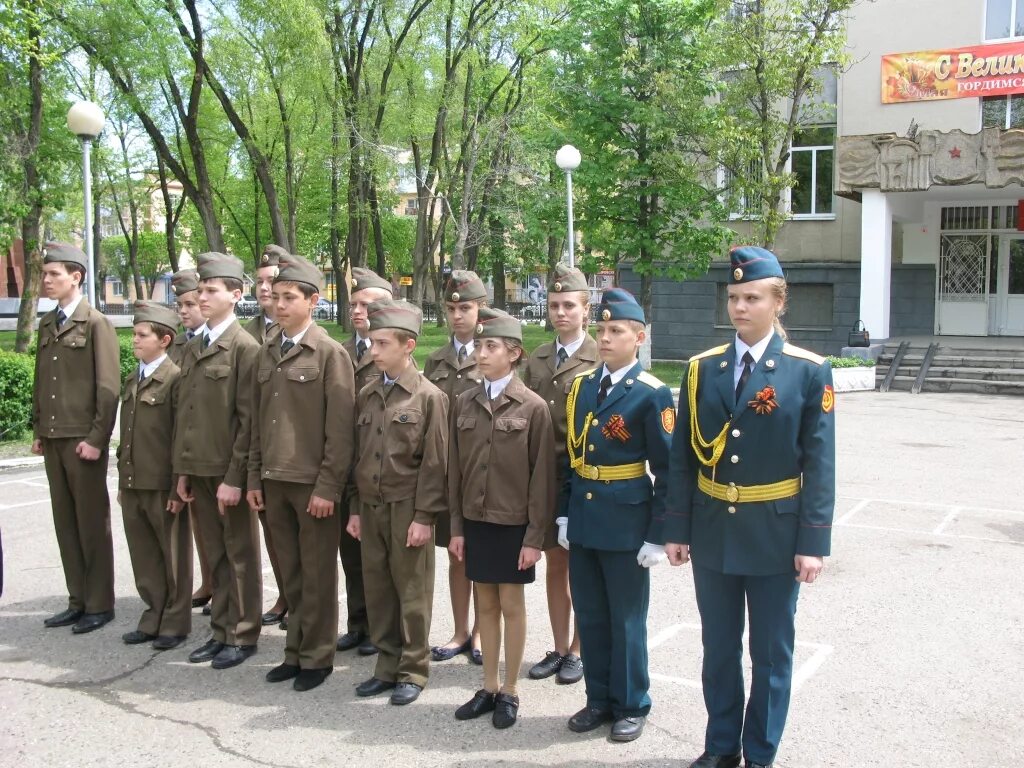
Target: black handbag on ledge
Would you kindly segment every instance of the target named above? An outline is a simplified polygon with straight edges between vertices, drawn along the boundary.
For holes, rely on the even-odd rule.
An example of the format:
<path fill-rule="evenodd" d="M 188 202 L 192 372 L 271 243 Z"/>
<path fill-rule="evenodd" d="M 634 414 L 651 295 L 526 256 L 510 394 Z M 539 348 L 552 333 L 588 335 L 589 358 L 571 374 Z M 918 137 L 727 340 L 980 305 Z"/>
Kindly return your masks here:
<path fill-rule="evenodd" d="M 870 347 L 870 338 L 863 321 L 858 320 L 853 327 L 848 336 L 848 347 Z"/>

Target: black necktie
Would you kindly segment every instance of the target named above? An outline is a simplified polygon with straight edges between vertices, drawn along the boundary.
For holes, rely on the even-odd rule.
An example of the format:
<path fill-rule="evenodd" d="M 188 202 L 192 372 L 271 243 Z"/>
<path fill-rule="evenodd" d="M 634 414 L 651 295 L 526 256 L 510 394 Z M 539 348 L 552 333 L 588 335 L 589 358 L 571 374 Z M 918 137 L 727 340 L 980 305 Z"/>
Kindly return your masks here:
<path fill-rule="evenodd" d="M 361 361 L 362 358 L 367 350 L 367 345 L 365 341 L 361 340 L 356 344 L 356 349 L 357 363 Z"/>
<path fill-rule="evenodd" d="M 486 384 L 486 395 L 488 400 L 493 400 L 492 392 L 490 384 Z"/>
<path fill-rule="evenodd" d="M 138 383 L 141 385 L 145 379 L 146 375 L 144 371 L 140 369 L 138 376 Z"/>
<path fill-rule="evenodd" d="M 467 347 L 464 345 L 458 349 L 457 356 L 458 363 L 460 364 L 464 363 L 468 355 Z"/>
<path fill-rule="evenodd" d="M 569 356 L 564 347 L 559 347 L 557 352 L 557 356 L 556 369 L 560 368 L 566 361 Z"/>
<path fill-rule="evenodd" d="M 739 403 L 741 394 L 751 373 L 754 364 L 754 360 L 749 351 L 744 353 L 742 360 L 744 365 L 738 381 L 735 394 L 737 403 Z"/>
<path fill-rule="evenodd" d="M 192 339 L 195 335 L 195 331 L 193 330 L 186 330 L 185 334 L 186 338 L 187 341 Z"/>
<path fill-rule="evenodd" d="M 59 307 L 57 314 L 57 327 L 61 328 L 66 321 L 67 320 L 67 316 L 63 309 Z"/>
<path fill-rule="evenodd" d="M 597 405 L 600 406 L 605 400 L 612 385 L 610 374 L 606 374 L 601 380 L 600 387 L 597 397 Z"/>
<path fill-rule="evenodd" d="M 295 345 L 295 342 L 290 339 L 284 339 L 281 346 L 281 352 L 282 356 L 286 355 Z"/>
<path fill-rule="evenodd" d="M 201 340 L 201 350 L 203 351 L 207 350 L 210 344 L 210 337 L 209 333 L 204 333 Z"/>

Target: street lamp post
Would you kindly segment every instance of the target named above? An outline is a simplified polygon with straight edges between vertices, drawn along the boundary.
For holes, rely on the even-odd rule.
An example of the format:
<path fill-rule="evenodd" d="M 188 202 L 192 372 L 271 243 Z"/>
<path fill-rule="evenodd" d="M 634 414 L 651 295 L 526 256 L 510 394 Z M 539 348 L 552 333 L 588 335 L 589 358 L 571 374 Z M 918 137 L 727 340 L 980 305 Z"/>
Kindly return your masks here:
<path fill-rule="evenodd" d="M 88 282 L 87 293 L 89 304 L 96 307 L 95 284 L 95 258 L 91 217 L 92 211 L 90 156 L 91 143 L 99 136 L 104 126 L 105 118 L 102 108 L 91 102 L 84 101 L 73 104 L 67 115 L 67 128 L 80 139 L 83 149 L 83 174 L 85 249 L 88 260 L 87 277 Z"/>
<path fill-rule="evenodd" d="M 574 252 L 574 226 L 573 201 L 572 172 L 578 168 L 581 162 L 580 152 L 573 146 L 567 144 L 560 148 L 556 154 L 555 160 L 558 167 L 565 172 L 567 185 L 568 246 L 569 262 L 570 267 L 575 267 Z"/>

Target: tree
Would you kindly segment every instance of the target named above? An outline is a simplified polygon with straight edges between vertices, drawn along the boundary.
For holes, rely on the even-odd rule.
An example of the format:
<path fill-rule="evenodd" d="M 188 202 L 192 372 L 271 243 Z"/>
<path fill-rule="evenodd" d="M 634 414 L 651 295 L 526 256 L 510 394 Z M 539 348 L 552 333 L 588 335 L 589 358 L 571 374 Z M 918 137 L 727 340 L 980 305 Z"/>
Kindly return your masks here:
<path fill-rule="evenodd" d="M 707 49 L 715 54 L 713 65 L 720 74 L 720 130 L 708 136 L 710 151 L 718 155 L 729 176 L 728 190 L 732 204 L 753 221 L 760 245 L 772 249 L 779 230 L 789 215 L 782 205 L 784 194 L 797 180 L 789 168 L 791 149 L 795 134 L 802 126 L 835 121 L 835 106 L 815 101 L 829 68 L 840 71 L 850 59 L 845 50 L 845 15 L 857 0 L 745 0 L 729 3 L 732 11 L 716 20 L 709 31 Z"/>
<path fill-rule="evenodd" d="M 615 265 L 626 259 L 641 276 L 640 301 L 649 317 L 652 308 L 651 287 L 654 273 L 680 279 L 705 272 L 713 254 L 720 252 L 731 235 L 720 223 L 725 214 L 713 185 L 715 166 L 702 150 L 701 139 L 714 129 L 714 111 L 707 105 L 712 94 L 706 52 L 701 45 L 701 35 L 715 17 L 714 0 L 577 0 L 570 4 L 572 17 L 560 44 L 564 70 L 558 86 L 566 131 L 586 159 L 575 175 L 581 193 L 578 211 L 581 229 L 593 255 L 582 263 L 590 271 L 603 262 Z"/>

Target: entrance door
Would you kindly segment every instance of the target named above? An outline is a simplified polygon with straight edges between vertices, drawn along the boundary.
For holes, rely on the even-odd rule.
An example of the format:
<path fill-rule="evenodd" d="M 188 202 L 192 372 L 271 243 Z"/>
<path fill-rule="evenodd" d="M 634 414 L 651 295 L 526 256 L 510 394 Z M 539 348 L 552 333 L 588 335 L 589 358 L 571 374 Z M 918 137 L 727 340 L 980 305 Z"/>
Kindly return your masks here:
<path fill-rule="evenodd" d="M 990 320 L 989 311 L 989 291 L 988 287 L 990 236 L 983 235 L 942 235 L 940 242 L 939 281 L 937 311 L 937 333 L 945 335 L 987 335 Z"/>
<path fill-rule="evenodd" d="M 995 335 L 1024 335 L 1024 235 L 1004 235 L 999 237 L 998 258 L 995 268 L 995 293 L 993 297 L 993 314 L 990 332 Z"/>

